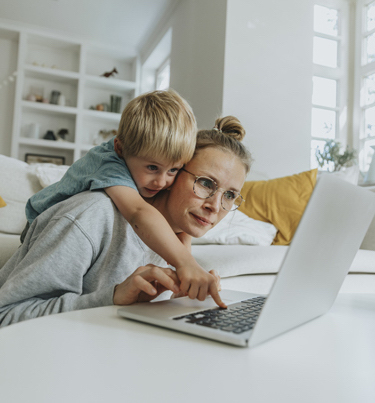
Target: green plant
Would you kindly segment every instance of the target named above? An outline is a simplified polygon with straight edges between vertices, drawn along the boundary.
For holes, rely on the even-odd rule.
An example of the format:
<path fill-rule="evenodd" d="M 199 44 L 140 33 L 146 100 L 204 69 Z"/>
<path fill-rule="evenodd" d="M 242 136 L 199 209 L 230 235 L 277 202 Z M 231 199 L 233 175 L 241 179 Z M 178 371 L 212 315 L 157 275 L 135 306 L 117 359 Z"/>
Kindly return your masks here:
<path fill-rule="evenodd" d="M 347 146 L 345 150 L 341 155 L 340 150 L 341 146 L 340 143 L 333 140 L 328 140 L 325 144 L 322 153 L 317 147 L 316 154 L 316 158 L 320 167 L 322 168 L 326 165 L 331 166 L 333 165 L 333 171 L 339 171 L 343 167 L 349 167 L 355 164 L 356 160 L 356 150 L 350 149 Z"/>

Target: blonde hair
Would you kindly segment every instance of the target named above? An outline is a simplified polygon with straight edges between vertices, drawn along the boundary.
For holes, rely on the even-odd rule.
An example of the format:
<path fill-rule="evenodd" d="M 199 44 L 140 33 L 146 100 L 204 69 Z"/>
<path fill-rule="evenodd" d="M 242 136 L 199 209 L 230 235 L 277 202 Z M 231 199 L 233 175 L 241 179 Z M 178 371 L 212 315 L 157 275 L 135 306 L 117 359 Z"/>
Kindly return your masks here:
<path fill-rule="evenodd" d="M 191 159 L 194 153 L 196 142 L 196 135 L 197 131 L 196 120 L 191 107 L 178 93 L 170 89 L 167 91 L 155 91 L 143 94 L 135 98 L 128 103 L 123 112 L 119 126 L 117 137 L 121 145 L 123 156 L 134 156 L 160 158 L 173 162 L 181 161 L 185 163 Z"/>
<path fill-rule="evenodd" d="M 216 119 L 213 129 L 207 130 L 202 130 L 198 131 L 195 153 L 199 152 L 199 150 L 209 147 L 219 148 L 225 151 L 231 152 L 240 159 L 244 166 L 246 174 L 250 171 L 252 160 L 251 154 L 241 142 L 243 139 L 246 133 L 240 121 L 235 116 L 228 116 Z"/>

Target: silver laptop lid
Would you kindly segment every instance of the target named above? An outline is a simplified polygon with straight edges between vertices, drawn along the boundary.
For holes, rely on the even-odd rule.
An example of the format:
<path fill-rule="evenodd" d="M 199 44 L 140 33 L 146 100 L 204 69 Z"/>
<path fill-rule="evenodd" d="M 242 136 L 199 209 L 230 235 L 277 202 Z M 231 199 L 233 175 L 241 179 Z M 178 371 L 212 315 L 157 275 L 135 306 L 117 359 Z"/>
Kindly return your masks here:
<path fill-rule="evenodd" d="M 375 213 L 375 195 L 367 190 L 348 183 L 332 175 L 326 174 L 319 179 L 303 215 L 283 263 L 251 336 L 249 345 L 253 346 L 284 332 L 325 313 L 330 309 L 349 270 L 351 264 Z"/>

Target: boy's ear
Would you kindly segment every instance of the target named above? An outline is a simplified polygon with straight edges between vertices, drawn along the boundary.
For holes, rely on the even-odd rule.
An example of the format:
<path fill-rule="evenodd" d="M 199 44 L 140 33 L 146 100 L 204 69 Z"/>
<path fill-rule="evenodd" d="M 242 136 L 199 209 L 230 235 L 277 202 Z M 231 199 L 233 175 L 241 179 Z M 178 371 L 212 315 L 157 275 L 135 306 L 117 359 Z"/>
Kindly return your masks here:
<path fill-rule="evenodd" d="M 122 147 L 120 142 L 117 137 L 114 140 L 114 147 L 115 151 L 121 159 L 122 157 L 123 159 Z"/>

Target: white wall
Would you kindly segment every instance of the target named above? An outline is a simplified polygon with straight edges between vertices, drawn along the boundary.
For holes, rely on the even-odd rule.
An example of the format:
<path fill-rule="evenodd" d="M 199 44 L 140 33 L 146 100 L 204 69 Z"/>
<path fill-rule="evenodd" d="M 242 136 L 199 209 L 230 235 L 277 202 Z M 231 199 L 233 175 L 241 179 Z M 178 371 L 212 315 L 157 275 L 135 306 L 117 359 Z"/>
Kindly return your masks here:
<path fill-rule="evenodd" d="M 176 9 L 170 23 L 172 27 L 171 76 L 170 86 L 187 99 L 194 109 L 199 128 L 213 128 L 215 118 L 221 115 L 223 98 L 224 60 L 225 34 L 226 0 L 182 0 Z"/>
<path fill-rule="evenodd" d="M 163 16 L 178 0 L 0 0 L 0 18 L 51 30 L 58 34 L 74 36 L 102 43 L 109 43 L 113 45 L 133 46 L 137 48 L 150 34 Z"/>
<path fill-rule="evenodd" d="M 251 177 L 258 179 L 261 173 L 270 178 L 293 174 L 310 168 L 310 126 L 311 120 L 313 0 L 266 0 L 262 1 L 236 0 L 182 0 L 167 23 L 165 29 L 172 26 L 171 87 L 175 89 L 192 104 L 200 128 L 211 127 L 217 115 L 235 115 L 240 119 L 247 131 L 245 143 L 255 158 Z"/>
<path fill-rule="evenodd" d="M 272 178 L 291 174 L 310 169 L 310 141 L 312 82 L 312 56 L 313 4 L 311 0 L 270 0 L 264 1 L 228 0 L 226 28 L 225 67 L 223 106 L 223 115 L 232 114 L 238 116 L 247 131 L 245 142 L 255 158 L 254 171 L 264 172 Z"/>

